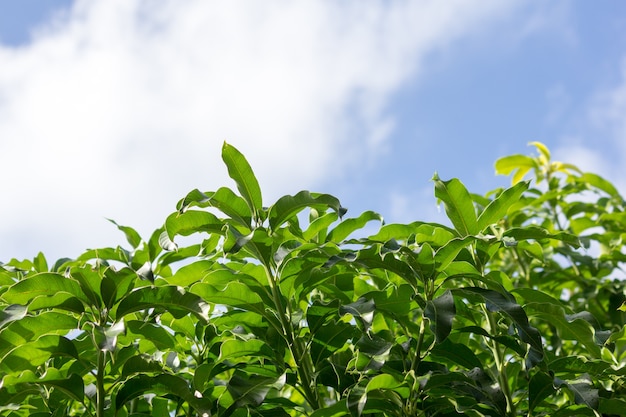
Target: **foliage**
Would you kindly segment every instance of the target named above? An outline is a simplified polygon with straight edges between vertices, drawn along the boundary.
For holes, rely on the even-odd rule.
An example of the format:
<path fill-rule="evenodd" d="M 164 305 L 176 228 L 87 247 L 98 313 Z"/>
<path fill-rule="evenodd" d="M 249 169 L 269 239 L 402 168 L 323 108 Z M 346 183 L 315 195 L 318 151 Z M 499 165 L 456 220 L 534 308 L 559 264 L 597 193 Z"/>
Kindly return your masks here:
<path fill-rule="evenodd" d="M 444 206 L 451 225 L 417 221 L 409 224 L 383 224 L 381 216 L 368 211 L 350 219 L 336 197 L 306 191 L 282 197 L 266 208 L 257 179 L 242 153 L 224 143 L 223 159 L 236 187 L 207 192 L 193 190 L 178 203 L 176 211 L 145 241 L 130 227 L 114 224 L 125 234 L 129 246 L 88 250 L 76 259 L 62 259 L 50 266 L 41 253 L 32 260 L 12 260 L 0 267 L 0 414 L 6 416 L 296 416 L 329 417 L 370 415 L 389 416 L 517 416 L 626 415 L 626 334 L 624 326 L 624 285 L 620 278 L 626 215 L 623 198 L 607 180 L 552 160 L 545 145 L 534 143 L 539 156 L 513 155 L 496 162 L 496 172 L 512 176 L 512 187 L 493 191 L 484 196 L 470 193 L 459 179 L 445 181 L 434 175 L 435 196 Z M 380 224 L 374 234 L 365 236 L 371 222 Z M 534 181 L 522 181 L 530 173 Z"/>

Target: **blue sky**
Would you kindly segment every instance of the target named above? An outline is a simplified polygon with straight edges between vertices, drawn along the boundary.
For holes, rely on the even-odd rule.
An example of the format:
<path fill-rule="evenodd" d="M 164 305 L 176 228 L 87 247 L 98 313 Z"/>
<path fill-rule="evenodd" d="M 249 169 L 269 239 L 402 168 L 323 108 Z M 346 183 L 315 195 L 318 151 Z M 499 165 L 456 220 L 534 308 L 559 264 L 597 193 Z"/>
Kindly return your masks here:
<path fill-rule="evenodd" d="M 0 172 L 3 200 L 0 210 L 0 260 L 31 257 L 41 250 L 51 258 L 77 255 L 87 248 L 124 244 L 123 237 L 104 217 L 132 226 L 147 236 L 174 208 L 176 201 L 192 188 L 210 190 L 230 183 L 218 156 L 224 139 L 245 153 L 259 176 L 267 205 L 279 196 L 305 189 L 335 194 L 354 216 L 367 209 L 379 211 L 388 221 L 445 220 L 436 207 L 430 179 L 436 170 L 442 178 L 459 177 L 472 191 L 481 193 L 508 183 L 508 179 L 494 176 L 493 161 L 506 154 L 531 152 L 528 141 L 542 141 L 552 149 L 554 157 L 602 174 L 626 191 L 626 3 L 621 1 L 439 1 L 251 2 L 64 0 L 0 1 Z"/>

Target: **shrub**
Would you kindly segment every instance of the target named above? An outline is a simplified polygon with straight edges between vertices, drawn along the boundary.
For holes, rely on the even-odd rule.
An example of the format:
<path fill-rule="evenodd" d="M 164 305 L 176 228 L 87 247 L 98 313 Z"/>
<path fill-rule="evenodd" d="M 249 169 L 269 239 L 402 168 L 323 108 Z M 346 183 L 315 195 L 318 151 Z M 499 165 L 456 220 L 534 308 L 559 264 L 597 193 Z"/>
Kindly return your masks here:
<path fill-rule="evenodd" d="M 61 259 L 50 267 L 42 253 L 31 260 L 13 260 L 0 266 L 0 414 L 7 416 L 295 416 L 332 417 L 348 415 L 411 416 L 519 416 L 626 415 L 624 293 L 620 264 L 625 258 L 622 241 L 626 224 L 623 199 L 609 181 L 568 164 L 553 162 L 545 145 L 534 143 L 538 156 L 512 155 L 496 161 L 496 172 L 512 176 L 512 187 L 479 195 L 470 193 L 460 180 L 433 178 L 435 194 L 446 210 L 450 225 L 416 221 L 409 224 L 384 224 L 379 214 L 369 211 L 350 218 L 336 197 L 306 191 L 282 197 L 269 207 L 264 207 L 260 187 L 245 157 L 233 147 L 224 143 L 222 158 L 237 187 L 208 192 L 193 190 L 177 203 L 177 210 L 146 241 L 132 228 L 114 224 L 124 233 L 130 246 L 89 250 L 74 259 Z M 364 227 L 372 221 L 381 225 L 368 237 Z"/>

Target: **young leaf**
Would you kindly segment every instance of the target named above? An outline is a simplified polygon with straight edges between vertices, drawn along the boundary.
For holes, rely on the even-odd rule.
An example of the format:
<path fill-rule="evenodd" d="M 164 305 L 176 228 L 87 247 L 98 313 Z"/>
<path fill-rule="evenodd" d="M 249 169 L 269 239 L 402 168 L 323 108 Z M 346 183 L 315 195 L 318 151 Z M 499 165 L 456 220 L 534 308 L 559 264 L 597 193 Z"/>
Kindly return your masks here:
<path fill-rule="evenodd" d="M 515 184 L 520 181 L 521 181 L 525 174 L 532 169 L 538 167 L 535 159 L 531 157 L 523 155 L 511 155 L 498 159 L 495 164 L 496 174 L 505 175 L 509 175 L 514 171 L 516 171 L 512 179 L 512 183 Z"/>
<path fill-rule="evenodd" d="M 436 198 L 443 202 L 448 217 L 461 237 L 477 234 L 480 231 L 478 227 L 475 209 L 472 198 L 466 188 L 458 179 L 454 179 L 447 181 L 442 181 L 436 173 L 432 179 L 435 183 L 435 194 Z"/>
<path fill-rule="evenodd" d="M 230 176 L 235 182 L 240 193 L 247 203 L 257 222 L 262 221 L 262 196 L 260 187 L 251 167 L 245 157 L 235 148 L 225 142 L 222 148 L 222 158 L 226 165 Z"/>

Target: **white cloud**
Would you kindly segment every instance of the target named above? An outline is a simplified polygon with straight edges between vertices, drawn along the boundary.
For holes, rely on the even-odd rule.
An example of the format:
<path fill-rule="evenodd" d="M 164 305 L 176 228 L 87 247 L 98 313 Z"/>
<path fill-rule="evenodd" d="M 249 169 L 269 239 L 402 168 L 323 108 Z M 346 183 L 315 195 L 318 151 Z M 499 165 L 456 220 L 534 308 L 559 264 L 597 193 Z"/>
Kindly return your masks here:
<path fill-rule="evenodd" d="M 325 2 L 162 1 L 158 3 L 141 0 L 83 0 L 47 26 L 38 28 L 31 43 L 18 47 L 0 46 L 0 173 L 3 201 L 0 207 L 0 258 L 32 256 L 39 249 L 51 257 L 74 256 L 87 247 L 116 244 L 122 236 L 102 218 L 109 217 L 147 233 L 159 226 L 179 198 L 192 188 L 212 189 L 228 183 L 219 155 L 222 141 L 227 140 L 247 155 L 270 199 L 320 184 L 334 174 L 375 155 L 393 129 L 393 118 L 384 111 L 391 95 L 421 70 L 427 55 L 511 12 L 515 3 L 496 0 L 476 2 L 457 1 Z"/>
<path fill-rule="evenodd" d="M 590 100 L 586 120 L 589 132 L 584 135 L 587 143 L 594 143 L 593 147 L 585 145 L 582 137 L 566 137 L 561 139 L 561 144 L 555 152 L 557 159 L 577 165 L 584 171 L 592 172 L 601 175 L 616 185 L 622 194 L 626 196 L 626 167 L 624 163 L 626 159 L 626 60 L 624 57 L 621 70 L 622 78 L 617 85 L 597 91 Z"/>

